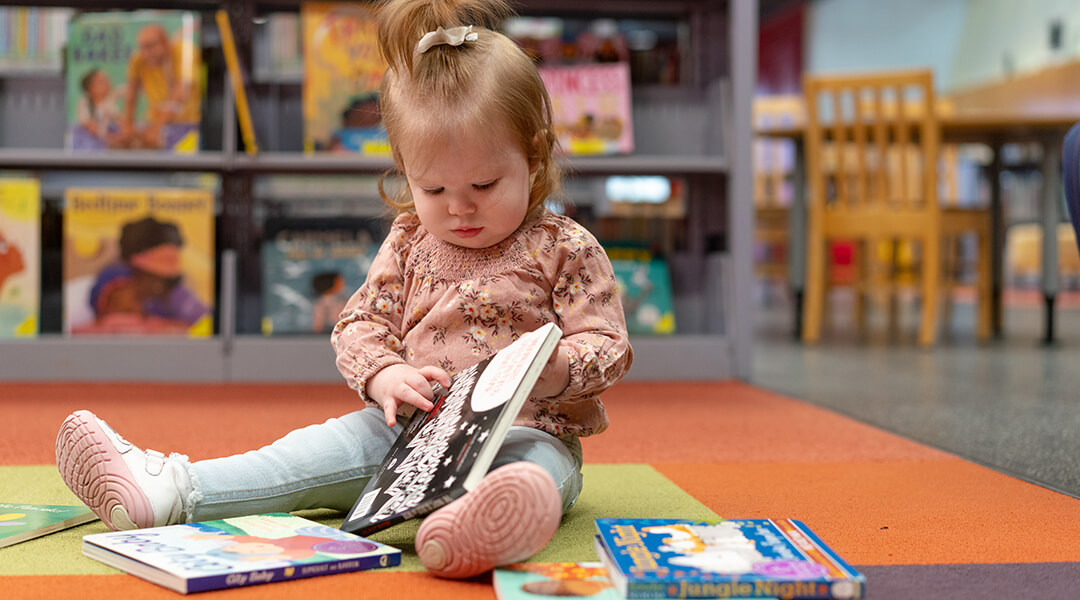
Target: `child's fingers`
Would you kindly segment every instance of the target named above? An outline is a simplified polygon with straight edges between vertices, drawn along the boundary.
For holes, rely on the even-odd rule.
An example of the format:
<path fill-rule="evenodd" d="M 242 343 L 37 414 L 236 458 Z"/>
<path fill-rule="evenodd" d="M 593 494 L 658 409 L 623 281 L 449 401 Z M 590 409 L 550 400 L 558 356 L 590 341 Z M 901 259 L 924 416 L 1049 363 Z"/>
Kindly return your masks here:
<path fill-rule="evenodd" d="M 426 412 L 430 411 L 434 406 L 428 395 L 434 396 L 429 383 L 425 379 L 421 384 L 425 388 L 426 394 L 414 388 L 407 389 L 402 398 L 404 402 L 414 406 Z"/>
<path fill-rule="evenodd" d="M 430 365 L 419 369 L 420 374 L 424 376 L 428 380 L 432 380 L 437 382 L 447 389 L 451 386 L 449 373 L 439 367 Z"/>
<path fill-rule="evenodd" d="M 393 427 L 396 423 L 396 407 L 394 401 L 390 401 L 383 404 L 384 413 L 386 420 L 387 426 Z"/>

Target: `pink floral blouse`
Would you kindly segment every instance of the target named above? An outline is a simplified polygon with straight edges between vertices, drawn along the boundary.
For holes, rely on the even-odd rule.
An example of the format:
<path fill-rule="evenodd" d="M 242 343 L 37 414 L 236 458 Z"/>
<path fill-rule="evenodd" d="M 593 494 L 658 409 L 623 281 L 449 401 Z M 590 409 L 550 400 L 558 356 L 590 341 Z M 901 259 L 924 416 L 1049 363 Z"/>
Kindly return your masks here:
<path fill-rule="evenodd" d="M 533 427 L 560 437 L 568 435 L 588 436 L 605 430 L 609 420 L 598 395 L 624 376 L 633 360 L 613 270 L 602 247 L 586 229 L 567 217 L 543 211 L 527 220 L 512 237 L 488 249 L 470 249 L 450 244 L 428 233 L 413 214 L 397 216 L 369 271 L 368 279 L 350 299 L 331 336 L 341 374 L 368 404 L 376 405 L 365 393 L 365 383 L 382 368 L 397 363 L 440 366 L 451 375 L 491 355 L 521 335 L 553 321 L 564 331 L 558 350 L 567 353 L 570 363 L 570 383 L 564 392 L 553 398 L 530 398 L 514 424 Z"/>

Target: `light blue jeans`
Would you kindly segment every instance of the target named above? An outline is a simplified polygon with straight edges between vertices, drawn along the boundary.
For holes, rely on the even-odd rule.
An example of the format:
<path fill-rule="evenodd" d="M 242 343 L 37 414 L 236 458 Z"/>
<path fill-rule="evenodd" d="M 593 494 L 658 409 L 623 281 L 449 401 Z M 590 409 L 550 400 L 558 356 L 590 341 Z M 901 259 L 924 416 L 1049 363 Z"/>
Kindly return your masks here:
<path fill-rule="evenodd" d="M 349 511 L 400 432 L 403 425 L 387 427 L 382 409 L 367 408 L 323 423 L 294 430 L 268 446 L 241 454 L 190 463 L 193 490 L 185 504 L 186 520 L 193 522 L 270 512 L 288 512 L 301 509 L 324 508 Z M 514 426 L 509 432 L 492 465 L 492 469 L 517 461 L 532 462 L 548 470 L 559 489 L 565 514 L 577 499 L 582 487 L 580 444 L 576 438 L 560 439 L 536 429 Z"/>

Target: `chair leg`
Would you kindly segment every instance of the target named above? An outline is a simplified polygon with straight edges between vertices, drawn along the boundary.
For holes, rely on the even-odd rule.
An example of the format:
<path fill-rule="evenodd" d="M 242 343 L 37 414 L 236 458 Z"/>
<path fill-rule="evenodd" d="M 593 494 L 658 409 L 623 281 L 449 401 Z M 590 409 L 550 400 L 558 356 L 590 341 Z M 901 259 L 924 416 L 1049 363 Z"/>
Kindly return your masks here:
<path fill-rule="evenodd" d="M 939 298 L 940 269 L 941 261 L 941 235 L 932 234 L 923 237 L 924 254 L 923 252 L 921 320 L 919 335 L 919 344 L 925 347 L 933 345 L 936 337 L 937 317 L 937 306 Z"/>
<path fill-rule="evenodd" d="M 953 236 L 943 237 L 942 258 L 943 263 L 941 277 L 942 285 L 941 294 L 943 298 L 943 304 L 941 322 L 946 329 L 951 325 L 953 316 L 955 283 L 960 263 L 958 253 L 961 247 L 960 238 Z"/>
<path fill-rule="evenodd" d="M 827 286 L 826 277 L 826 250 L 827 242 L 819 238 L 812 241 L 808 244 L 807 271 L 803 309 L 803 331 L 802 338 L 805 343 L 816 343 L 820 337 L 823 315 L 825 308 L 825 295 Z"/>
<path fill-rule="evenodd" d="M 991 276 L 992 270 L 992 232 L 991 227 L 989 223 L 979 229 L 977 236 L 977 269 L 976 296 L 977 310 L 976 333 L 977 340 L 981 342 L 989 340 L 992 334 L 993 318 L 992 302 L 993 292 Z"/>
<path fill-rule="evenodd" d="M 872 255 L 873 243 L 867 240 L 856 241 L 855 256 L 856 263 L 855 267 L 856 279 L 854 287 L 854 321 L 856 332 L 859 337 L 865 336 L 867 331 L 866 315 L 867 299 L 875 283 L 872 279 L 873 275 L 869 267 L 875 259 Z"/>
<path fill-rule="evenodd" d="M 883 286 L 885 290 L 887 316 L 888 336 L 894 340 L 899 334 L 899 304 L 900 286 L 902 274 L 900 266 L 900 250 L 901 240 L 897 238 L 888 240 L 888 253 L 887 262 L 884 263 Z"/>

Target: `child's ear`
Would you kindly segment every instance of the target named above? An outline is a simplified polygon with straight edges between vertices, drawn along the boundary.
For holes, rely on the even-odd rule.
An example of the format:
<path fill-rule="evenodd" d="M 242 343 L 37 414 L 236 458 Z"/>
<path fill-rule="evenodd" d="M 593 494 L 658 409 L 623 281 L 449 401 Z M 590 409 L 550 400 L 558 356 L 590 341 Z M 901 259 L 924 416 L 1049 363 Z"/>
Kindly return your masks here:
<path fill-rule="evenodd" d="M 547 135 L 547 130 L 543 130 L 536 133 L 532 139 L 529 157 L 529 164 L 530 174 L 535 174 L 539 168 L 542 154 L 541 150 L 546 139 Z"/>

